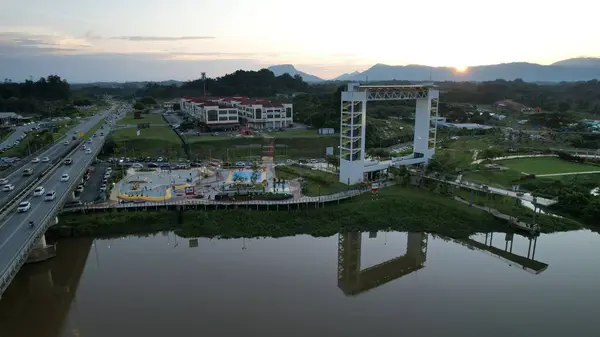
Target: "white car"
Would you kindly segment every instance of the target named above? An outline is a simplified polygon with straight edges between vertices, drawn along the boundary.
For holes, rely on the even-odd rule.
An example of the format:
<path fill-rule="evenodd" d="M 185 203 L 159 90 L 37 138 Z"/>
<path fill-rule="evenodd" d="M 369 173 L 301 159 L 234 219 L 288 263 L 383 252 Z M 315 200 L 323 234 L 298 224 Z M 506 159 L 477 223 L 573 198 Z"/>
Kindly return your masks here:
<path fill-rule="evenodd" d="M 101 185 L 100 190 L 101 192 L 105 192 L 107 188 L 107 186 L 108 185 L 105 184 Z"/>
<path fill-rule="evenodd" d="M 22 201 L 18 206 L 18 211 L 19 213 L 26 212 L 31 209 L 31 203 L 28 201 Z"/>
<path fill-rule="evenodd" d="M 33 195 L 34 196 L 42 196 L 44 194 L 45 190 L 43 186 L 39 186 L 34 190 Z"/>
<path fill-rule="evenodd" d="M 76 192 L 79 193 L 83 192 L 84 190 L 84 185 L 78 185 L 76 189 Z"/>
<path fill-rule="evenodd" d="M 47 192 L 44 199 L 46 201 L 50 201 L 54 200 L 56 196 L 56 192 L 54 190 L 50 190 L 52 191 Z"/>
<path fill-rule="evenodd" d="M 69 176 L 69 175 L 65 173 L 65 174 L 62 175 L 60 179 L 60 181 L 64 182 L 68 181 L 70 177 Z"/>
<path fill-rule="evenodd" d="M 86 149 L 85 153 L 87 154 L 91 154 L 92 152 L 92 150 L 90 149 Z"/>
<path fill-rule="evenodd" d="M 50 158 L 48 157 L 43 157 L 41 161 L 45 163 L 49 162 L 50 160 Z"/>
<path fill-rule="evenodd" d="M 15 186 L 12 184 L 7 184 L 3 186 L 2 191 L 5 192 L 9 192 L 15 189 Z"/>
<path fill-rule="evenodd" d="M 8 184 L 8 179 L 4 178 L 3 178 L 1 179 L 0 180 L 0 185 L 4 185 Z"/>
<path fill-rule="evenodd" d="M 40 161 L 41 160 L 37 157 L 35 157 L 32 161 L 32 163 L 39 163 Z"/>
<path fill-rule="evenodd" d="M 63 144 L 65 145 L 69 145 L 69 141 L 64 141 Z"/>

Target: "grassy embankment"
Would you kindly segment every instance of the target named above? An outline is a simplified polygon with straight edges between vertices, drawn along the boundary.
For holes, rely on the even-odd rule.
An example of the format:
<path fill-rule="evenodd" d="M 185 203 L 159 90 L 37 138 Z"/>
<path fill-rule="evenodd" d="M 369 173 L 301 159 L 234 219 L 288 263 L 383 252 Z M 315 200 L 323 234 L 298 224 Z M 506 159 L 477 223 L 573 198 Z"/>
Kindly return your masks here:
<path fill-rule="evenodd" d="M 487 213 L 457 202 L 443 196 L 431 193 L 426 190 L 409 187 L 393 187 L 382 190 L 377 201 L 369 193 L 337 204 L 327 204 L 324 208 L 314 209 L 310 208 L 286 211 L 263 211 L 239 209 L 234 211 L 228 210 L 196 211 L 188 210 L 184 212 L 154 211 L 125 212 L 116 214 L 111 212 L 86 214 L 62 214 L 60 224 L 51 230 L 66 236 L 104 236 L 154 232 L 164 230 L 176 230 L 179 235 L 190 237 L 204 236 L 237 237 L 247 237 L 264 236 L 276 237 L 305 234 L 316 236 L 329 236 L 342 231 L 372 231 L 377 230 L 424 231 L 459 237 L 467 236 L 475 232 L 496 231 L 504 231 L 509 229 L 508 225 L 495 219 Z"/>
<path fill-rule="evenodd" d="M 276 176 L 281 179 L 288 180 L 299 178 L 302 178 L 304 182 L 303 194 L 309 196 L 328 195 L 348 190 L 350 186 L 340 183 L 337 175 L 319 170 L 313 170 L 295 165 L 293 166 L 280 166 L 276 167 Z"/>

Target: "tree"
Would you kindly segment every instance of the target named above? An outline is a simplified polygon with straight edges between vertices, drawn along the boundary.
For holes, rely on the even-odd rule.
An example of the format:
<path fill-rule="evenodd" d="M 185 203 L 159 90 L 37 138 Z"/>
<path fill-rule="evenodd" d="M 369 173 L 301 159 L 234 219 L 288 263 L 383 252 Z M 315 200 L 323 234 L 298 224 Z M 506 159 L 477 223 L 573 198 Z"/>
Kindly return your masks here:
<path fill-rule="evenodd" d="M 133 106 L 134 109 L 137 110 L 143 110 L 145 109 L 145 105 L 144 104 L 140 102 L 136 102 Z"/>

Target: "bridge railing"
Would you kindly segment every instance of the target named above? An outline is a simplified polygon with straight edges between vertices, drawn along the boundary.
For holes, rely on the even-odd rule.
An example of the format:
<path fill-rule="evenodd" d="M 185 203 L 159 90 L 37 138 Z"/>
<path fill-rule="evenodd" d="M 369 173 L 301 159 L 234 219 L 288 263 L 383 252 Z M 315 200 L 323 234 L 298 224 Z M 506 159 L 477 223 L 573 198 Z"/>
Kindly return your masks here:
<path fill-rule="evenodd" d="M 0 278 L 0 296 L 6 289 L 16 274 L 20 269 L 27 259 L 36 242 L 40 240 L 56 218 L 68 196 L 77 183 L 80 177 L 82 177 L 86 169 L 101 150 L 103 146 L 102 143 L 87 159 L 87 163 L 74 175 L 75 179 L 70 180 L 68 183 L 68 187 L 63 194 L 58 196 L 57 200 L 52 208 L 40 222 L 39 225 L 33 228 L 30 236 L 26 239 L 25 243 L 17 252 L 17 253 L 11 262 L 1 271 Z M 74 151 L 78 151 L 80 147 L 76 147 L 70 154 Z M 103 144 L 104 139 L 100 140 Z M 49 174 L 46 175 L 46 179 L 49 175 Z"/>

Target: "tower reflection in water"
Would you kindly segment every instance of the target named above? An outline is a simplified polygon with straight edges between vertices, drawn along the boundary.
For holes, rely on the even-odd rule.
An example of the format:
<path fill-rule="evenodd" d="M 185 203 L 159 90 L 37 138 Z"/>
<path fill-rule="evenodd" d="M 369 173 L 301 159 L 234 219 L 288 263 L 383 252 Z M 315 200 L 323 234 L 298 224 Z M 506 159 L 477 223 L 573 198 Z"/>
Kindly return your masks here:
<path fill-rule="evenodd" d="M 347 295 L 353 296 L 367 291 L 423 268 L 426 260 L 427 252 L 427 243 L 428 235 L 425 233 L 407 233 L 407 246 L 406 253 L 399 257 L 394 258 L 371 267 L 361 270 L 361 262 L 362 236 L 360 232 L 351 232 L 338 235 L 338 287 Z"/>
<path fill-rule="evenodd" d="M 60 335 L 75 298 L 78 285 L 92 245 L 93 239 L 76 239 L 60 241 L 60 253 L 53 259 L 40 263 L 24 266 L 13 281 L 0 302 L 0 337 L 54 337 Z M 77 336 L 77 327 L 69 327 L 73 334 Z"/>
<path fill-rule="evenodd" d="M 362 232 L 350 232 L 338 235 L 338 287 L 347 295 L 352 296 L 357 295 L 409 274 L 423 268 L 427 257 L 428 233 L 408 233 L 406 254 L 365 269 L 361 269 Z M 513 233 L 496 233 L 504 236 L 504 242 L 499 244 L 505 247 L 500 248 L 493 245 L 494 233 L 480 234 L 483 243 L 470 237 L 461 239 L 452 238 L 441 235 L 432 234 L 434 238 L 438 238 L 464 246 L 469 249 L 484 252 L 506 263 L 511 267 L 515 267 L 536 275 L 541 273 L 548 268 L 548 264 L 534 259 L 537 245 L 537 237 L 523 237 L 527 243 L 527 256 L 522 256 L 513 252 L 513 242 L 515 237 Z M 376 233 L 369 233 L 370 238 L 376 237 Z"/>

